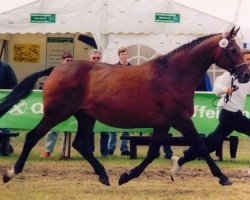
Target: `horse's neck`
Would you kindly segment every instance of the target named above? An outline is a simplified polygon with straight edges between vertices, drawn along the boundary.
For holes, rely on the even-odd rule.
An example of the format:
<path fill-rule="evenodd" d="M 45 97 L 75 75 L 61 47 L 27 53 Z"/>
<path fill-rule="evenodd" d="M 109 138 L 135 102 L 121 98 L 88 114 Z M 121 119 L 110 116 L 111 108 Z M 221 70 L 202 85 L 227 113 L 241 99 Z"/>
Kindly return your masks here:
<path fill-rule="evenodd" d="M 214 62 L 212 54 L 213 54 L 215 44 L 211 43 L 208 38 L 208 41 L 204 41 L 193 48 L 188 50 L 183 50 L 186 51 L 186 52 L 184 60 L 182 62 L 183 64 L 179 67 L 182 67 L 185 72 L 189 77 L 190 81 L 193 82 L 194 87 L 196 88 L 202 79 L 205 75 L 209 67 Z"/>

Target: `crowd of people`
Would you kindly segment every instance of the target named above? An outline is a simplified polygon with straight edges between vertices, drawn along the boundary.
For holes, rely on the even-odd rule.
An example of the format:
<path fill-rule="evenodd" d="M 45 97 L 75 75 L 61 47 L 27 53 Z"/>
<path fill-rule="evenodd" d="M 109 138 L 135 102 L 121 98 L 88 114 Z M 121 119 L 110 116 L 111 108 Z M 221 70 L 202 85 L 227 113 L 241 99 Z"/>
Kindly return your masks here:
<path fill-rule="evenodd" d="M 222 97 L 217 106 L 221 108 L 219 119 L 219 123 L 214 132 L 210 133 L 207 137 L 204 138 L 206 144 L 210 152 L 215 151 L 225 138 L 235 130 L 250 136 L 250 119 L 243 115 L 242 113 L 245 103 L 246 97 L 250 92 L 250 81 L 246 84 L 240 84 L 236 79 L 234 82 L 234 87 L 231 86 L 232 78 L 229 72 L 225 72 L 224 74 L 216 78 L 213 91 L 220 96 L 225 96 L 231 98 L 227 103 Z M 175 177 L 182 165 L 183 165 L 187 162 L 199 157 L 199 152 L 197 152 L 195 148 L 191 147 L 185 151 L 184 156 L 180 158 L 176 156 L 173 156 L 173 152 L 170 146 L 166 145 L 163 147 L 164 153 L 164 157 L 171 160 L 172 165 L 171 170 L 171 176 Z M 104 131 L 100 133 L 100 152 L 103 157 L 105 157 L 113 155 L 116 149 L 117 137 L 117 132 L 104 132 Z M 4 62 L 0 61 L 0 89 L 13 89 L 17 83 L 17 79 L 14 72 L 11 67 L 11 66 Z M 58 136 L 58 132 L 52 130 L 47 133 L 44 152 L 42 152 L 41 157 L 46 158 L 50 157 L 53 152 Z M 122 47 L 118 49 L 118 61 L 115 65 L 129 66 L 133 67 L 129 61 L 129 53 L 127 47 Z M 206 74 L 197 89 L 197 91 L 212 91 L 211 83 L 208 74 Z M 93 62 L 102 62 L 102 52 L 96 49 L 90 51 L 89 60 Z M 130 153 L 128 145 L 128 140 L 121 140 L 120 147 L 120 155 L 129 157 Z M 69 52 L 65 52 L 62 56 L 62 63 L 72 62 L 74 59 L 73 55 Z M 93 154 L 95 150 L 95 133 L 93 132 L 90 139 L 88 150 Z M 244 58 L 250 65 L 250 50 L 243 50 Z M 67 137 L 66 133 L 64 133 L 61 147 L 62 157 L 65 147 L 65 141 Z M 10 133 L 10 128 L 1 128 L 0 132 Z M 130 134 L 127 132 L 122 132 L 121 135 L 126 136 Z"/>

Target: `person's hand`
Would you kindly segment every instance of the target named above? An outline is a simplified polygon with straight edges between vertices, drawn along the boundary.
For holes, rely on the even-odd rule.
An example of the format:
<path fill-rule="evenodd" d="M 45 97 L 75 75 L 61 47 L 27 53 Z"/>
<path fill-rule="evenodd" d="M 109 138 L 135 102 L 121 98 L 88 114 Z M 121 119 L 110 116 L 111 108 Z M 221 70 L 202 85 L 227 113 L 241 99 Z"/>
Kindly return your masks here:
<path fill-rule="evenodd" d="M 231 96 L 234 91 L 234 89 L 232 88 L 227 88 L 226 94 Z"/>
<path fill-rule="evenodd" d="M 237 90 L 239 88 L 236 86 L 234 86 L 230 88 L 224 88 L 223 91 L 224 94 L 231 96 L 233 92 Z"/>

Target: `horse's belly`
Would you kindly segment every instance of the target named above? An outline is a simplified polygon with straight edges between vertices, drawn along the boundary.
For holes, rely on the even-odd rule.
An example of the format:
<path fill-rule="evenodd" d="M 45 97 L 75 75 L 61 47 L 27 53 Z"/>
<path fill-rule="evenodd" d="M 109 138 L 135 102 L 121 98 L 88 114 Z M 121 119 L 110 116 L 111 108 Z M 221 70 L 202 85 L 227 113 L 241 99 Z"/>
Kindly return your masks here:
<path fill-rule="evenodd" d="M 93 117 L 99 121 L 110 126 L 124 128 L 141 128 L 162 126 L 165 123 L 166 119 L 160 114 L 156 112 L 148 106 L 147 108 L 147 106 L 140 108 L 140 106 L 134 107 L 132 106 L 121 109 L 121 107 L 117 108 L 111 107 L 99 106 L 95 106 L 88 110 L 88 113 Z"/>

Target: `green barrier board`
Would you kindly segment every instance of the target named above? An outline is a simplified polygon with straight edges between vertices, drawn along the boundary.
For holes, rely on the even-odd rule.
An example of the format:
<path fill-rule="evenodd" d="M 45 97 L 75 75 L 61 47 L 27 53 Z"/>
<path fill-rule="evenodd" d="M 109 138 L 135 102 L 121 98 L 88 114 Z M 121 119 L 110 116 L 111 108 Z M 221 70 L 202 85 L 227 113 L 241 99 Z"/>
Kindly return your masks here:
<path fill-rule="evenodd" d="M 38 123 L 42 117 L 43 113 L 42 95 L 41 91 L 33 91 L 31 95 L 25 99 L 22 100 L 5 114 L 0 120 L 0 127 L 16 129 L 21 129 L 26 130 L 33 129 Z M 215 129 L 218 124 L 219 109 L 211 104 L 216 96 L 212 93 L 206 92 L 204 93 L 196 93 L 194 100 L 194 111 L 193 120 L 195 125 L 199 133 L 207 134 L 211 132 Z M 136 132 L 152 132 L 152 128 L 126 129 L 121 129 L 107 126 L 97 121 L 95 125 L 94 132 L 107 131 L 114 131 L 119 132 L 123 131 Z M 70 131 L 75 132 L 77 125 L 76 121 L 73 116 L 71 118 L 60 124 L 54 128 L 54 130 L 61 131 Z M 250 102 L 250 97 L 248 96 L 244 113 L 249 118 Z M 2 98 L 10 92 L 2 90 L 0 93 L 0 98 Z M 234 132 L 233 135 L 239 135 L 239 133 Z M 215 101 L 215 105 L 216 103 L 219 101 Z M 175 132 L 172 129 L 171 132 Z"/>

